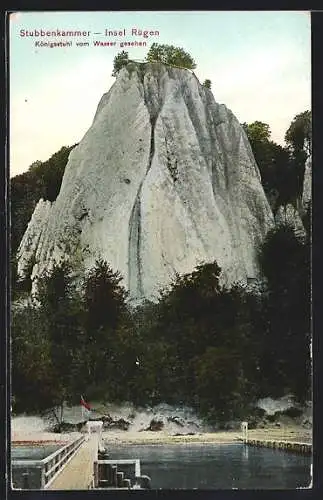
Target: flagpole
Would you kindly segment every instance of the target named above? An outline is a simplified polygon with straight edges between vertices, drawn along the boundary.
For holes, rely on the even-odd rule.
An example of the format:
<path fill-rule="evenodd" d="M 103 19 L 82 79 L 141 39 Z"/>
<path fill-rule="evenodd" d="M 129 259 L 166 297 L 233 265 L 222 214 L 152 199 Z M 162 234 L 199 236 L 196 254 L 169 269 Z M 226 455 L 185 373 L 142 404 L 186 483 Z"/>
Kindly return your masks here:
<path fill-rule="evenodd" d="M 91 409 L 90 405 L 84 401 L 83 395 L 81 395 L 81 401 L 82 413 L 82 417 L 83 421 L 86 420 L 88 421 L 90 417 Z"/>

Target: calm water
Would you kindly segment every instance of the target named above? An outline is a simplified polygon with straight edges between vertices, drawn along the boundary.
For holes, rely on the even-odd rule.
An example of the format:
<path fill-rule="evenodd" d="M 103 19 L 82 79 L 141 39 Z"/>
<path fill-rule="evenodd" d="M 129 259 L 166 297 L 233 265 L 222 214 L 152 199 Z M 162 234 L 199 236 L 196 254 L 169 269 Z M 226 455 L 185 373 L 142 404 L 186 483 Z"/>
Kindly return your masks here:
<path fill-rule="evenodd" d="M 56 445 L 30 446 L 19 445 L 17 446 L 12 446 L 11 450 L 11 454 L 12 460 L 41 460 L 45 458 L 55 451 L 62 447 L 62 445 Z"/>
<path fill-rule="evenodd" d="M 311 478 L 310 471 L 311 457 L 291 454 L 278 450 L 263 448 L 249 447 L 242 444 L 203 444 L 178 444 L 174 445 L 138 445 L 109 447 L 110 458 L 141 458 L 141 473 L 150 476 L 152 488 L 172 489 L 176 488 L 187 489 L 230 489 L 234 488 L 249 489 L 271 489 L 308 487 Z"/>
<path fill-rule="evenodd" d="M 41 469 L 35 466 L 21 465 L 13 462 L 16 460 L 42 460 L 63 446 L 59 445 L 32 446 L 12 446 L 11 450 L 12 466 L 12 480 L 14 488 L 26 488 L 26 480 L 23 475 L 28 473 L 28 489 L 40 489 L 41 481 Z"/>

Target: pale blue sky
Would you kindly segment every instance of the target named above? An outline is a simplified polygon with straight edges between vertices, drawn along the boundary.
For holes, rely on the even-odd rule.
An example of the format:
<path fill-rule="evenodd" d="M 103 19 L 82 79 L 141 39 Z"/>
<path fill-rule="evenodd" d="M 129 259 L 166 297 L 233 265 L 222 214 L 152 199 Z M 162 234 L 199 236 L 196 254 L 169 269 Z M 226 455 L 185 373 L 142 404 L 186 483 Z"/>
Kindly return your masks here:
<path fill-rule="evenodd" d="M 132 41 L 136 39 L 147 42 L 147 47 L 125 48 L 131 58 L 143 59 L 153 42 L 177 45 L 190 52 L 197 64 L 195 72 L 202 83 L 206 77 L 212 80 L 212 89 L 216 101 L 226 104 L 241 122 L 259 120 L 267 122 L 272 130 L 272 138 L 282 144 L 284 134 L 295 114 L 310 108 L 311 96 L 310 13 L 304 12 L 219 12 L 214 11 L 196 12 L 105 12 L 25 12 L 12 15 L 10 23 L 10 100 L 11 122 L 10 133 L 11 155 L 10 162 L 11 176 L 25 171 L 33 161 L 46 159 L 64 145 L 69 145 L 79 141 L 90 126 L 101 95 L 108 90 L 115 80 L 111 77 L 113 57 L 122 50 L 119 45 L 121 37 L 113 38 L 117 43 L 116 47 L 93 47 L 93 40 L 110 40 L 93 34 L 108 29 L 125 29 L 128 34 L 123 40 Z M 31 30 L 82 30 L 91 31 L 91 36 L 81 39 L 90 43 L 90 47 L 76 47 L 76 38 L 52 38 L 51 41 L 73 40 L 73 46 L 65 48 L 35 47 L 35 41 L 46 38 L 20 37 L 20 29 Z M 132 28 L 159 30 L 160 37 L 134 38 L 130 36 Z"/>

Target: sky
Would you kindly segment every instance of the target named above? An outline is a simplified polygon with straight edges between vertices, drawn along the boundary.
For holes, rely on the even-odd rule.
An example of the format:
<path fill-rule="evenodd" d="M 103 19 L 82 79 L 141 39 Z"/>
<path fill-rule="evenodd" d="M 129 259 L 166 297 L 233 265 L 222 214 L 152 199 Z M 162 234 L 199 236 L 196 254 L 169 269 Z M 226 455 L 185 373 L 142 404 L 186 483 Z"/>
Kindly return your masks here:
<path fill-rule="evenodd" d="M 182 47 L 191 54 L 197 65 L 194 71 L 201 83 L 207 78 L 212 81 L 212 89 L 215 100 L 231 109 L 241 123 L 259 120 L 269 124 L 273 140 L 283 145 L 285 133 L 295 115 L 311 107 L 311 47 L 310 12 L 204 11 L 159 12 L 153 11 L 118 12 L 114 11 L 65 12 L 23 12 L 10 14 L 9 68 L 10 74 L 10 177 L 25 172 L 35 160 L 45 161 L 63 146 L 68 146 L 80 141 L 92 123 L 98 103 L 103 93 L 107 92 L 115 80 L 111 75 L 115 55 L 125 49 L 131 59 L 144 59 L 152 43 L 169 44 Z M 33 32 L 60 30 L 89 32 L 88 36 L 26 36 L 26 31 Z M 122 41 L 137 41 L 146 42 L 146 47 L 119 47 Z M 73 46 L 41 47 L 42 42 L 62 42 L 71 41 Z M 126 36 L 105 37 L 105 30 L 126 30 Z M 95 41 L 116 41 L 116 46 L 94 46 Z M 160 33 L 146 38 L 138 34 L 141 29 Z M 77 42 L 88 42 L 89 46 L 77 46 Z M 137 29 L 137 36 L 131 34 L 133 29 Z"/>

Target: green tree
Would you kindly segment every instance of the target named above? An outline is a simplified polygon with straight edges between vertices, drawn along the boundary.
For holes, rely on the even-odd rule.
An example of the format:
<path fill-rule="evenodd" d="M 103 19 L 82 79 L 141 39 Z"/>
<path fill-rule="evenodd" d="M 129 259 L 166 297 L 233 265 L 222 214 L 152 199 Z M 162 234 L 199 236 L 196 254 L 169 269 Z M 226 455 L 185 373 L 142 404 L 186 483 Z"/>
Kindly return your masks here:
<path fill-rule="evenodd" d="M 286 132 L 285 136 L 285 140 L 287 144 L 292 150 L 294 152 L 300 151 L 304 151 L 308 157 L 311 153 L 312 147 L 312 126 L 311 111 L 308 110 L 296 115 L 293 119 L 290 126 Z"/>
<path fill-rule="evenodd" d="M 212 82 L 210 81 L 212 80 L 206 79 L 203 84 L 203 86 L 209 89 L 211 89 Z"/>
<path fill-rule="evenodd" d="M 245 397 L 245 390 L 244 381 L 242 375 L 242 361 L 238 353 L 223 347 L 214 347 L 212 346 L 207 348 L 203 354 L 196 359 L 194 364 L 196 377 L 196 387 L 201 408 L 204 413 L 208 414 L 211 420 L 220 424 L 229 420 L 239 418 L 241 409 L 244 407 L 242 402 Z"/>
<path fill-rule="evenodd" d="M 128 294 L 124 287 L 120 284 L 122 280 L 121 274 L 117 271 L 115 272 L 106 261 L 100 259 L 95 262 L 95 265 L 86 276 L 83 282 L 84 304 L 86 314 L 87 328 L 95 331 L 102 327 L 109 326 L 116 328 L 122 315 L 126 313 L 126 299 Z"/>
<path fill-rule="evenodd" d="M 31 164 L 28 171 L 12 178 L 10 182 L 11 220 L 11 252 L 14 257 L 24 233 L 31 218 L 36 205 L 40 198 L 47 200 L 54 201 L 59 193 L 69 154 L 76 144 L 68 147 L 63 147 L 45 162 L 37 161 Z"/>
<path fill-rule="evenodd" d="M 126 329 L 129 333 L 128 320 L 128 314 L 126 304 L 127 292 L 121 284 L 122 277 L 119 272 L 114 272 L 104 260 L 97 260 L 95 265 L 84 278 L 82 286 L 83 292 L 84 327 L 85 333 L 84 358 L 86 365 L 84 378 L 91 386 L 86 393 L 90 394 L 94 391 L 103 393 L 107 385 L 109 398 L 117 397 L 121 393 L 119 376 L 120 372 L 118 366 L 123 347 L 120 338 Z M 129 336 L 129 343 L 132 337 Z"/>
<path fill-rule="evenodd" d="M 264 348 L 262 357 L 260 378 L 263 377 L 262 385 L 267 388 L 267 392 L 279 397 L 285 392 L 292 391 L 301 401 L 309 397 L 311 371 L 310 357 L 311 320 L 310 302 L 310 240 L 302 241 L 297 238 L 292 228 L 287 225 L 282 225 L 269 232 L 261 250 L 259 261 L 263 272 L 267 280 L 267 292 L 265 306 L 263 311 L 266 334 L 263 344 Z"/>
<path fill-rule="evenodd" d="M 170 288 L 164 292 L 156 310 L 153 306 L 151 315 L 148 319 L 150 325 L 147 344 L 151 345 L 152 339 L 158 339 L 161 350 L 160 359 L 171 360 L 171 366 L 165 360 L 162 378 L 158 379 L 159 387 L 171 386 L 171 391 L 164 390 L 164 399 L 173 402 L 171 395 L 177 400 L 195 406 L 211 417 L 219 419 L 240 415 L 241 400 L 247 405 L 257 393 L 255 379 L 257 377 L 258 355 L 257 331 L 260 314 L 258 301 L 246 298 L 247 292 L 238 285 L 229 290 L 220 285 L 219 281 L 221 270 L 216 262 L 197 266 L 194 271 L 183 276 L 178 276 Z M 218 362 L 217 352 L 223 357 L 221 373 L 214 374 L 214 363 Z M 230 374 L 232 386 L 222 384 L 222 373 L 225 377 Z M 217 391 L 213 391 L 216 382 Z M 203 378 L 207 371 L 207 379 Z M 218 402 L 215 406 L 215 396 Z M 249 394 L 245 394 L 247 387 Z"/>
<path fill-rule="evenodd" d="M 306 111 L 295 116 L 285 135 L 285 140 L 291 154 L 291 168 L 292 168 L 296 197 L 301 199 L 303 188 L 304 176 L 306 159 L 311 155 L 312 147 L 312 134 L 311 111 Z"/>
<path fill-rule="evenodd" d="M 257 164 L 260 172 L 263 187 L 274 211 L 281 205 L 285 205 L 295 200 L 297 188 L 296 178 L 293 171 L 289 150 L 281 146 L 270 140 L 271 132 L 268 124 L 258 121 L 256 121 L 250 124 L 244 123 L 242 125 L 247 135 Z"/>
<path fill-rule="evenodd" d="M 196 64 L 191 55 L 182 48 L 169 45 L 153 43 L 150 48 L 146 57 L 147 61 L 152 62 L 158 61 L 164 64 L 191 69 L 196 69 Z"/>
<path fill-rule="evenodd" d="M 42 198 L 51 202 L 55 201 L 59 193 L 66 165 L 71 151 L 77 144 L 72 145 L 74 146 L 63 147 L 57 152 L 52 155 L 46 162 L 34 162 L 29 168 L 29 172 L 35 175 L 40 182 L 43 188 L 42 194 Z"/>
<path fill-rule="evenodd" d="M 58 407 L 62 410 L 65 401 L 71 402 L 80 389 L 80 377 L 83 365 L 82 356 L 84 337 L 82 326 L 81 299 L 76 287 L 73 270 L 67 261 L 54 265 L 52 269 L 45 272 L 37 281 L 37 293 L 36 297 L 39 304 L 39 309 L 44 317 L 43 328 L 47 333 L 50 344 L 50 357 L 52 366 L 53 378 L 55 385 L 56 394 L 52 401 L 52 407 Z"/>
<path fill-rule="evenodd" d="M 121 68 L 127 65 L 129 61 L 129 57 L 128 52 L 124 51 L 122 51 L 116 55 L 113 61 L 113 69 L 112 76 L 115 77 L 116 77 Z"/>
<path fill-rule="evenodd" d="M 249 140 L 251 144 L 265 143 L 270 140 L 271 133 L 269 125 L 263 122 L 259 121 L 254 122 L 250 124 L 244 123 L 242 125 L 247 134 Z"/>
<path fill-rule="evenodd" d="M 11 360 L 12 368 L 11 372 L 12 388 L 12 392 L 15 402 L 14 411 L 21 412 L 42 411 L 52 406 L 53 402 L 56 398 L 56 387 L 53 377 L 53 373 L 50 354 L 50 341 L 46 327 L 44 328 L 44 318 L 42 311 L 29 303 L 23 307 L 13 309 L 11 316 Z"/>

